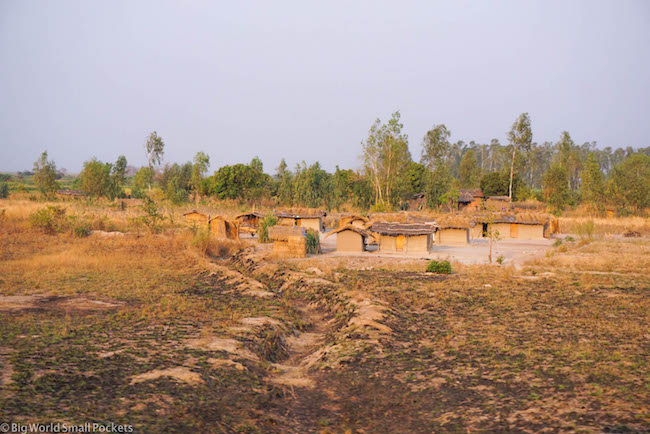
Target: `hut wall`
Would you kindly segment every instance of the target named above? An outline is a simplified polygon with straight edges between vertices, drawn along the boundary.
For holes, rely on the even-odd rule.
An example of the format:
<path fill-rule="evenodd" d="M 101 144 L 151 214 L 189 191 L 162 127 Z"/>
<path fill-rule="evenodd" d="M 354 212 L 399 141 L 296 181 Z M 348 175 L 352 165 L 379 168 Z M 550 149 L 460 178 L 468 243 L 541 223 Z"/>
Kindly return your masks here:
<path fill-rule="evenodd" d="M 273 243 L 273 253 L 278 256 L 287 257 L 295 257 L 302 258 L 306 257 L 307 251 L 307 247 L 306 238 L 302 237 L 289 237 L 289 240 L 275 240 Z"/>
<path fill-rule="evenodd" d="M 437 238 L 438 244 L 443 245 L 464 245 L 468 244 L 469 240 L 469 229 L 448 228 L 438 230 L 437 234 L 439 234 Z"/>
<path fill-rule="evenodd" d="M 544 226 L 540 224 L 538 225 L 531 225 L 519 224 L 518 233 L 519 237 L 517 238 L 524 240 L 536 240 L 544 238 Z"/>
<path fill-rule="evenodd" d="M 429 235 L 417 235 L 406 237 L 407 241 L 405 251 L 411 253 L 425 253 L 429 251 L 431 236 Z"/>
<path fill-rule="evenodd" d="M 385 235 L 380 235 L 380 241 L 379 250 L 385 252 L 395 252 L 396 250 L 396 237 Z"/>
<path fill-rule="evenodd" d="M 353 231 L 349 230 L 345 230 L 336 234 L 337 238 L 337 251 L 348 252 L 363 252 L 364 246 L 363 237 L 359 234 Z"/>
<path fill-rule="evenodd" d="M 475 226 L 469 229 L 470 233 L 470 239 L 475 239 L 482 238 L 483 236 L 483 229 L 482 224 L 478 223 Z"/>
<path fill-rule="evenodd" d="M 320 232 L 321 226 L 321 219 L 319 218 L 301 218 L 303 219 L 298 219 L 297 224 L 297 225 L 305 228 L 306 229 L 313 229 L 318 232 Z"/>
<path fill-rule="evenodd" d="M 365 226 L 365 222 L 364 220 L 356 219 L 358 220 L 354 220 L 351 222 L 352 226 L 357 227 L 363 227 Z"/>
<path fill-rule="evenodd" d="M 219 219 L 215 219 L 210 222 L 210 232 L 217 238 L 221 238 L 223 239 L 228 238 L 228 233 L 226 223 L 224 220 Z"/>
<path fill-rule="evenodd" d="M 278 223 L 278 225 L 283 226 L 295 226 L 296 224 L 296 220 L 293 218 L 280 217 Z"/>
<path fill-rule="evenodd" d="M 510 239 L 510 223 L 494 223 L 488 225 L 490 231 L 498 231 L 499 233 L 499 237 L 502 239 Z"/>

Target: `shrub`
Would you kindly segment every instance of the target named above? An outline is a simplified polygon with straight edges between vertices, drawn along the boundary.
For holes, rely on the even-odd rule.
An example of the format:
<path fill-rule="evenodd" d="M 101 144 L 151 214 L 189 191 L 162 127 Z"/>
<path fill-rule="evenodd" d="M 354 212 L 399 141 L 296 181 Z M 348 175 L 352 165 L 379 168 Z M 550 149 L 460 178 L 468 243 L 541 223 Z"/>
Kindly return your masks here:
<path fill-rule="evenodd" d="M 576 231 L 578 235 L 582 236 L 581 237 L 590 239 L 594 237 L 595 231 L 595 225 L 593 220 L 588 220 L 586 221 L 581 223 L 577 225 Z"/>
<path fill-rule="evenodd" d="M 452 268 L 450 262 L 446 260 L 442 261 L 431 260 L 427 266 L 426 271 L 428 272 L 440 274 L 452 274 Z"/>
<path fill-rule="evenodd" d="M 563 243 L 562 239 L 558 239 L 554 242 L 553 247 L 557 247 L 556 248 L 562 245 Z"/>
<path fill-rule="evenodd" d="M 164 219 L 164 216 L 159 212 L 156 204 L 153 200 L 148 197 L 144 197 L 143 204 L 141 208 L 144 213 L 145 214 L 136 219 L 138 222 L 143 224 L 149 228 L 152 233 L 156 233 L 160 230 L 160 226 Z"/>
<path fill-rule="evenodd" d="M 308 254 L 316 254 L 320 253 L 320 240 L 318 231 L 311 229 L 306 229 L 307 251 Z"/>
<path fill-rule="evenodd" d="M 59 206 L 47 206 L 46 208 L 42 208 L 30 215 L 29 220 L 31 226 L 48 234 L 54 234 L 65 229 L 67 222 L 65 217 L 66 209 Z"/>
<path fill-rule="evenodd" d="M 86 237 L 90 235 L 91 229 L 90 225 L 86 222 L 80 222 L 73 227 L 73 235 L 77 237 L 82 238 Z"/>
<path fill-rule="evenodd" d="M 497 257 L 496 262 L 500 265 L 502 265 L 505 259 L 503 255 L 499 255 L 501 256 Z"/>
<path fill-rule="evenodd" d="M 4 199 L 8 198 L 9 194 L 9 187 L 7 183 L 6 182 L 2 182 L 1 184 L 0 182 L 0 199 Z"/>
<path fill-rule="evenodd" d="M 566 238 L 565 236 L 565 241 L 568 242 L 574 242 L 575 240 L 576 239 L 571 236 L 567 236 Z"/>
<path fill-rule="evenodd" d="M 277 225 L 278 221 L 278 218 L 272 215 L 268 215 L 260 222 L 258 231 L 259 241 L 263 243 L 266 243 L 270 242 L 268 235 L 268 228 Z"/>
<path fill-rule="evenodd" d="M 210 231 L 206 228 L 195 228 L 193 237 L 191 243 L 192 246 L 198 249 L 201 254 L 207 254 L 210 246 Z"/>

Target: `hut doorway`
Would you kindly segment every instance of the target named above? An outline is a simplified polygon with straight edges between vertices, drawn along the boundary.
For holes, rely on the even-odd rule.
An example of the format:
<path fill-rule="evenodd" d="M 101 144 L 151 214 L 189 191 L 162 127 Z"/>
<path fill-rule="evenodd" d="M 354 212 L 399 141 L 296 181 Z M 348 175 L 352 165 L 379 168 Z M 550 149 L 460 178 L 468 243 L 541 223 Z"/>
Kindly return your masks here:
<path fill-rule="evenodd" d="M 398 235 L 396 238 L 395 243 L 396 251 L 404 251 L 405 241 L 405 236 L 403 235 Z"/>
<path fill-rule="evenodd" d="M 510 238 L 516 239 L 517 237 L 518 239 L 518 224 L 514 223 L 511 223 L 510 226 Z"/>
<path fill-rule="evenodd" d="M 487 236 L 488 238 L 488 223 L 482 223 L 482 237 L 486 238 Z"/>

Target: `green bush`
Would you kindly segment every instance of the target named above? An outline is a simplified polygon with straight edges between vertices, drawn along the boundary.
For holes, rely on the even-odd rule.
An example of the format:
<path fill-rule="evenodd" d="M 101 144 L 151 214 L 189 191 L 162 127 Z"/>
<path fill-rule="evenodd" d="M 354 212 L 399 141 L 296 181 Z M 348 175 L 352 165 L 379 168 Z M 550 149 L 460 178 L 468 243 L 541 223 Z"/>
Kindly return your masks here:
<path fill-rule="evenodd" d="M 554 242 L 553 247 L 557 247 L 556 248 L 562 245 L 563 243 L 562 239 L 558 239 Z"/>
<path fill-rule="evenodd" d="M 152 233 L 156 233 L 160 231 L 162 223 L 164 220 L 164 216 L 160 213 L 156 204 L 153 200 L 145 196 L 143 200 L 143 204 L 141 208 L 144 214 L 136 219 L 138 223 L 146 225 Z"/>
<path fill-rule="evenodd" d="M 9 186 L 6 182 L 2 182 L 1 184 L 0 182 L 0 199 L 4 199 L 8 198 L 9 194 Z"/>
<path fill-rule="evenodd" d="M 47 206 L 46 208 L 42 208 L 30 215 L 29 220 L 31 226 L 48 234 L 54 234 L 63 231 L 66 227 L 68 223 L 65 216 L 66 212 L 65 208 L 58 206 Z"/>
<path fill-rule="evenodd" d="M 320 253 L 320 240 L 318 231 L 311 229 L 306 229 L 307 251 L 308 254 L 316 254 Z"/>
<path fill-rule="evenodd" d="M 565 241 L 568 242 L 574 242 L 575 240 L 576 239 L 571 236 L 567 236 L 566 238 L 565 236 Z"/>
<path fill-rule="evenodd" d="M 427 272 L 435 273 L 440 274 L 452 274 L 452 269 L 451 265 L 449 261 L 439 261 L 433 260 L 429 262 L 429 263 L 426 269 Z"/>
<path fill-rule="evenodd" d="M 270 240 L 268 234 L 268 228 L 269 228 L 278 224 L 279 220 L 278 218 L 272 215 L 268 215 L 260 222 L 258 230 L 259 241 L 263 243 L 268 243 Z"/>
<path fill-rule="evenodd" d="M 91 229 L 90 224 L 86 222 L 81 222 L 73 226 L 73 235 L 77 237 L 82 238 L 86 237 L 90 235 Z"/>
<path fill-rule="evenodd" d="M 577 234 L 584 238 L 592 239 L 595 233 L 595 225 L 593 220 L 588 220 L 579 224 L 578 225 L 576 229 Z"/>

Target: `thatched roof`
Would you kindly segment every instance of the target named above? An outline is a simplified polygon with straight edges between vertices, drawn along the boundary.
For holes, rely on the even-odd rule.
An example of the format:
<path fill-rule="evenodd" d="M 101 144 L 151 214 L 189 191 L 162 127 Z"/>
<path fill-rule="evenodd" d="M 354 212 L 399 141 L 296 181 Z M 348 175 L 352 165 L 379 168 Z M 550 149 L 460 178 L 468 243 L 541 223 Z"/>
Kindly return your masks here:
<path fill-rule="evenodd" d="M 246 217 L 252 217 L 263 218 L 266 216 L 263 214 L 258 212 L 252 211 L 254 212 L 243 213 L 236 216 L 235 219 L 238 219 Z"/>
<path fill-rule="evenodd" d="M 484 197 L 481 189 L 462 189 L 464 190 L 460 190 L 458 202 L 463 203 L 468 203 L 472 202 L 475 198 L 480 198 Z"/>
<path fill-rule="evenodd" d="M 356 220 L 360 220 L 364 222 L 364 223 L 368 223 L 370 220 L 366 217 L 359 215 L 348 215 L 346 216 L 341 216 L 339 220 L 339 226 L 344 226 Z"/>
<path fill-rule="evenodd" d="M 488 214 L 473 217 L 475 221 L 481 223 L 512 223 L 532 225 L 543 225 L 547 223 L 549 219 L 548 215 L 543 214 L 523 213 L 517 214 Z"/>
<path fill-rule="evenodd" d="M 434 223 L 438 228 L 443 229 L 466 229 L 475 226 L 476 222 L 472 219 L 466 216 L 460 215 L 447 215 L 436 218 Z"/>
<path fill-rule="evenodd" d="M 269 228 L 269 239 L 273 241 L 287 241 L 293 238 L 301 238 L 305 237 L 305 232 L 302 227 L 292 226 L 283 226 L 277 225 Z"/>
<path fill-rule="evenodd" d="M 275 211 L 274 215 L 279 218 L 309 219 L 312 218 L 321 218 L 326 216 L 327 214 L 324 210 L 306 209 L 290 209 L 292 210 Z"/>
<path fill-rule="evenodd" d="M 349 230 L 357 233 L 363 237 L 367 237 L 371 236 L 368 231 L 362 228 L 349 224 L 347 225 L 341 226 L 336 229 L 331 231 L 325 235 L 325 238 L 329 237 L 330 235 Z"/>
<path fill-rule="evenodd" d="M 372 232 L 382 235 L 394 236 L 401 235 L 412 236 L 432 234 L 437 229 L 433 224 L 411 223 L 401 223 L 377 222 L 371 225 L 369 229 Z"/>
<path fill-rule="evenodd" d="M 183 216 L 186 216 L 192 214 L 198 214 L 204 216 L 206 216 L 207 215 L 196 210 L 193 210 L 183 213 Z"/>

